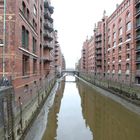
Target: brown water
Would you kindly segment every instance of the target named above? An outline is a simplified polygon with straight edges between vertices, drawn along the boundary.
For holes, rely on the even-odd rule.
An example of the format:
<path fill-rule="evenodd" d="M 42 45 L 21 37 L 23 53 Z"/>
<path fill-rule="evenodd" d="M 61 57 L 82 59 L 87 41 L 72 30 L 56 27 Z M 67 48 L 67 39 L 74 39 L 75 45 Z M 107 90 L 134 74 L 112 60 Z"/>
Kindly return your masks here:
<path fill-rule="evenodd" d="M 77 82 L 77 84 L 73 82 L 65 82 L 67 83 L 62 82 L 60 87 L 58 91 L 54 97 L 53 103 L 48 112 L 48 115 L 39 115 L 41 116 L 39 123 L 34 126 L 34 128 L 38 128 L 40 126 L 44 126 L 40 122 L 43 122 L 47 126 L 43 129 L 47 129 L 45 131 L 41 131 L 31 132 L 30 136 L 34 134 L 34 136 L 40 135 L 40 139 L 38 138 L 29 137 L 28 139 L 41 140 L 41 136 L 42 140 L 140 140 L 140 115 L 134 113 L 107 96 L 104 96 L 93 89 L 86 85 L 81 82 Z M 74 80 L 70 77 L 67 77 L 67 80 Z M 40 132 L 43 132 L 43 138 Z"/>

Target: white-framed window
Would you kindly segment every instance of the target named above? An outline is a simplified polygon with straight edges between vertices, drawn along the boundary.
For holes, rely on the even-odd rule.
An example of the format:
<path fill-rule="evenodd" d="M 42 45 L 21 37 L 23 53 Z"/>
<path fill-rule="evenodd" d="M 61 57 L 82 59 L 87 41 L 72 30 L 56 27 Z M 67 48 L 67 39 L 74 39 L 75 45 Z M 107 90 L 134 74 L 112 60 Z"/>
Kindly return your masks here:
<path fill-rule="evenodd" d="M 119 28 L 119 35 L 122 35 L 122 28 L 123 27 Z"/>
<path fill-rule="evenodd" d="M 37 10 L 34 4 L 33 11 L 34 15 L 37 16 Z"/>
<path fill-rule="evenodd" d="M 131 22 L 128 22 L 126 25 L 126 31 L 132 30 L 131 29 Z"/>

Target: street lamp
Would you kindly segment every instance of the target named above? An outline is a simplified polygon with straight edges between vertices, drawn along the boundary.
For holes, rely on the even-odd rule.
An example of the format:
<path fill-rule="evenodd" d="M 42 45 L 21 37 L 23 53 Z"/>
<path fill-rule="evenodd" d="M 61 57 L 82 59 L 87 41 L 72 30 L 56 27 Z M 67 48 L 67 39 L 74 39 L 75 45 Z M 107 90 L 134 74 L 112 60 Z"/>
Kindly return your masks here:
<path fill-rule="evenodd" d="M 9 82 L 5 74 L 5 55 L 6 41 L 6 0 L 4 0 L 4 4 L 3 17 L 3 40 L 1 44 L 2 48 L 2 80 L 0 82 L 0 86 L 9 86 L 10 83 Z"/>
<path fill-rule="evenodd" d="M 3 44 L 2 53 L 2 57 L 3 61 L 2 64 L 3 68 L 2 66 L 3 70 L 2 73 L 3 71 L 3 79 L 5 76 L 5 54 L 6 40 L 6 0 L 4 0 L 4 9 L 3 13 L 4 11 L 3 16 Z"/>

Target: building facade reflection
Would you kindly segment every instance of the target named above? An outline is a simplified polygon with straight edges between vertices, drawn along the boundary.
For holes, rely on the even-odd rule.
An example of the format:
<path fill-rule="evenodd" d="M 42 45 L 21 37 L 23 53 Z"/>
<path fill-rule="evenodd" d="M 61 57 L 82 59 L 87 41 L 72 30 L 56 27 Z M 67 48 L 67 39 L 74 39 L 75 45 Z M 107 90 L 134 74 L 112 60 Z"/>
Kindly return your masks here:
<path fill-rule="evenodd" d="M 48 122 L 46 128 L 46 130 L 42 139 L 43 140 L 54 140 L 56 136 L 58 124 L 57 126 L 57 120 L 58 122 L 57 118 L 57 114 L 58 114 L 60 110 L 61 100 L 63 96 L 63 94 L 65 87 L 65 82 L 62 81 L 59 86 L 59 88 L 55 96 L 54 103 L 49 112 L 48 117 Z"/>
<path fill-rule="evenodd" d="M 114 101 L 109 98 L 102 95 L 93 89 L 82 83 L 77 83 L 80 97 L 81 97 L 81 103 L 83 116 L 85 119 L 86 123 L 90 128 L 93 134 L 94 138 L 94 140 L 139 140 L 140 136 L 140 116 L 126 109 L 126 108 Z"/>

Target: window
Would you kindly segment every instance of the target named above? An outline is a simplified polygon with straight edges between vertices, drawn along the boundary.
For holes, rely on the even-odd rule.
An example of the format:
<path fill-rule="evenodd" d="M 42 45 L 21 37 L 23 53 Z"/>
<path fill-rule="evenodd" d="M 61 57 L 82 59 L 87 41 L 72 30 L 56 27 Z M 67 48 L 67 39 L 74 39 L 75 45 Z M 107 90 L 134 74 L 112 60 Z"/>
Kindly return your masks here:
<path fill-rule="evenodd" d="M 122 26 L 119 30 L 119 35 L 122 35 Z"/>
<path fill-rule="evenodd" d="M 130 66 L 128 62 L 126 65 L 126 70 L 130 70 L 129 69 Z"/>
<path fill-rule="evenodd" d="M 121 25 L 122 21 L 122 19 L 119 19 L 119 25 Z"/>
<path fill-rule="evenodd" d="M 126 19 L 127 21 L 130 17 L 130 12 L 127 12 Z"/>
<path fill-rule="evenodd" d="M 137 14 L 140 10 L 140 4 L 136 5 L 136 12 Z"/>
<path fill-rule="evenodd" d="M 26 6 L 24 2 L 22 2 L 22 11 L 25 15 L 26 13 Z"/>
<path fill-rule="evenodd" d="M 126 49 L 129 50 L 130 48 L 130 44 L 128 42 L 126 45 Z"/>
<path fill-rule="evenodd" d="M 33 41 L 32 39 L 33 43 L 33 53 L 36 53 L 36 49 L 37 43 L 36 39 L 33 37 Z"/>
<path fill-rule="evenodd" d="M 121 64 L 119 64 L 118 67 L 119 70 L 121 70 Z"/>
<path fill-rule="evenodd" d="M 140 70 L 140 64 L 137 64 L 136 67 L 137 70 Z"/>
<path fill-rule="evenodd" d="M 26 29 L 26 38 L 25 36 L 26 40 L 26 49 L 30 48 L 29 47 L 29 33 Z"/>
<path fill-rule="evenodd" d="M 22 62 L 22 70 L 23 76 L 30 74 L 29 73 L 29 56 L 23 55 Z"/>
<path fill-rule="evenodd" d="M 136 59 L 138 61 L 140 61 L 140 51 L 138 54 L 137 52 Z"/>
<path fill-rule="evenodd" d="M 22 47 L 25 48 L 25 41 L 26 31 L 24 26 L 22 26 Z"/>
<path fill-rule="evenodd" d="M 130 54 L 127 54 L 126 57 L 128 60 L 130 58 Z"/>
<path fill-rule="evenodd" d="M 115 24 L 113 24 L 113 31 L 115 28 Z"/>
<path fill-rule="evenodd" d="M 121 60 L 121 56 L 119 56 L 118 60 L 119 58 L 119 62 Z"/>
<path fill-rule="evenodd" d="M 110 65 L 108 65 L 108 70 L 110 70 Z"/>
<path fill-rule="evenodd" d="M 115 53 L 115 49 L 113 49 L 113 53 Z"/>
<path fill-rule="evenodd" d="M 113 61 L 115 61 L 115 57 L 113 57 Z"/>
<path fill-rule="evenodd" d="M 132 30 L 131 29 L 131 22 L 128 22 L 126 25 L 126 31 Z"/>
<path fill-rule="evenodd" d="M 140 37 L 140 30 L 137 30 L 136 35 L 137 39 L 138 38 Z"/>
<path fill-rule="evenodd" d="M 22 47 L 26 49 L 28 49 L 29 45 L 29 32 L 24 28 L 26 27 L 22 26 Z"/>
<path fill-rule="evenodd" d="M 126 40 L 129 39 L 131 39 L 131 34 L 130 33 L 126 35 Z"/>
<path fill-rule="evenodd" d="M 110 42 L 110 36 L 108 36 L 108 42 Z"/>
<path fill-rule="evenodd" d="M 113 35 L 113 39 L 116 39 L 116 32 L 114 32 Z"/>
<path fill-rule="evenodd" d="M 37 71 L 37 60 L 35 59 L 33 59 L 33 73 L 34 75 Z"/>
<path fill-rule="evenodd" d="M 118 43 L 122 43 L 122 38 L 119 38 L 119 39 Z"/>
<path fill-rule="evenodd" d="M 114 64 L 112 67 L 113 71 L 115 68 Z"/>
<path fill-rule="evenodd" d="M 30 18 L 30 14 L 28 8 L 27 10 L 27 17 L 28 21 Z"/>
<path fill-rule="evenodd" d="M 34 29 L 38 30 L 37 29 L 37 25 L 34 19 L 33 20 L 33 24 L 32 22 Z"/>
<path fill-rule="evenodd" d="M 34 4 L 33 11 L 34 15 L 37 16 L 37 10 Z"/>
<path fill-rule="evenodd" d="M 118 48 L 119 52 L 121 52 L 121 48 L 123 47 L 119 46 L 119 50 Z"/>
<path fill-rule="evenodd" d="M 136 25 L 137 27 L 140 26 L 140 17 L 139 15 L 136 19 Z"/>
<path fill-rule="evenodd" d="M 140 49 L 140 42 L 139 40 L 136 44 L 136 49 Z"/>
<path fill-rule="evenodd" d="M 116 42 L 114 40 L 113 45 L 113 47 L 116 47 Z"/>

